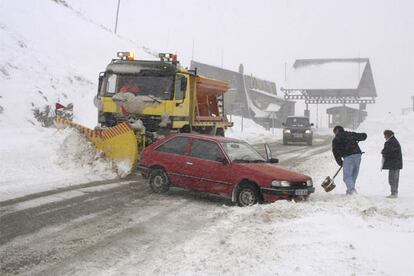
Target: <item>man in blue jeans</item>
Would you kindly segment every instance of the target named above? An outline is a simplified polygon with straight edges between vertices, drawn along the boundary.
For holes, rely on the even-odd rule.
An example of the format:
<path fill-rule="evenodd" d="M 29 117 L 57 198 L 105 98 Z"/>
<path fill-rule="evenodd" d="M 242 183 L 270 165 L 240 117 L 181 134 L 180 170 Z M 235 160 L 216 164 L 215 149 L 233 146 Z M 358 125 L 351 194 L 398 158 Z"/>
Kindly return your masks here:
<path fill-rule="evenodd" d="M 366 133 L 361 133 L 351 132 L 345 131 L 342 126 L 335 126 L 333 130 L 335 136 L 332 142 L 332 151 L 336 161 L 339 166 L 343 166 L 343 179 L 347 188 L 346 195 L 356 194 L 355 184 L 358 176 L 362 153 L 357 142 L 366 140 L 367 136 Z"/>

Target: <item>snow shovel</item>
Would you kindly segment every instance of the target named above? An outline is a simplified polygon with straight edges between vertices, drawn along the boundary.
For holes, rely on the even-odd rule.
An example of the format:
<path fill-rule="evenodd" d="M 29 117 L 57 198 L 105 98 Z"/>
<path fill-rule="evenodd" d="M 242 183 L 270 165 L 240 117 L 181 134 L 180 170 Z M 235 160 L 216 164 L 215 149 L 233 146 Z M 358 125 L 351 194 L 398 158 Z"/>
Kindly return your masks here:
<path fill-rule="evenodd" d="M 324 188 L 325 192 L 329 192 L 333 190 L 336 186 L 334 182 L 335 177 L 336 177 L 342 168 L 342 166 L 340 166 L 340 167 L 336 173 L 334 175 L 332 179 L 328 175 L 321 185 Z"/>

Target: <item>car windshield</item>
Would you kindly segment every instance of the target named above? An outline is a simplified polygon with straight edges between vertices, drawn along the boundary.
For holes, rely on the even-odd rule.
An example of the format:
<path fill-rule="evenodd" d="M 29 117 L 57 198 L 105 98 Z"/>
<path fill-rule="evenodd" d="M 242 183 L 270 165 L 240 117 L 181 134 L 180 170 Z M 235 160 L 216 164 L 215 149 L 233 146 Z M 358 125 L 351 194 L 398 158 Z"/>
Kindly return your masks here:
<path fill-rule="evenodd" d="M 291 118 L 287 118 L 286 123 L 286 125 L 291 126 L 309 126 L 309 119 L 307 118 L 297 118 L 293 117 Z"/>
<path fill-rule="evenodd" d="M 173 75 L 157 74 L 147 74 L 141 75 L 118 75 L 117 86 L 116 92 L 129 92 L 133 93 L 137 95 L 150 96 L 158 99 L 165 100 L 171 99 L 173 94 L 174 77 Z"/>
<path fill-rule="evenodd" d="M 254 163 L 265 162 L 265 159 L 254 149 L 248 144 L 243 142 L 223 142 L 222 145 L 225 151 L 232 162 L 247 163 Z"/>

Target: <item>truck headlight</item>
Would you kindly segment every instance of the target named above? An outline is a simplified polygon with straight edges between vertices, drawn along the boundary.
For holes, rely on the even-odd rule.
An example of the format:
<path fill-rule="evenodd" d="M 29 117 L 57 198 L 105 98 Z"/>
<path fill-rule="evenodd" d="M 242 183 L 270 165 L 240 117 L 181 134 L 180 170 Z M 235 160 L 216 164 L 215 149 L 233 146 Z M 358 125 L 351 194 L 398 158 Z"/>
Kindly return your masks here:
<path fill-rule="evenodd" d="M 308 134 L 312 133 L 311 130 L 306 130 L 305 133 Z"/>
<path fill-rule="evenodd" d="M 290 186 L 290 182 L 289 181 L 281 180 L 283 181 L 279 180 L 273 180 L 271 184 L 272 187 L 288 187 Z"/>
<path fill-rule="evenodd" d="M 288 129 L 286 129 L 285 128 L 284 133 L 290 133 L 292 132 Z"/>
<path fill-rule="evenodd" d="M 313 186 L 313 182 L 312 179 L 308 179 L 310 180 L 306 180 L 308 181 L 306 182 L 308 187 L 312 187 Z"/>

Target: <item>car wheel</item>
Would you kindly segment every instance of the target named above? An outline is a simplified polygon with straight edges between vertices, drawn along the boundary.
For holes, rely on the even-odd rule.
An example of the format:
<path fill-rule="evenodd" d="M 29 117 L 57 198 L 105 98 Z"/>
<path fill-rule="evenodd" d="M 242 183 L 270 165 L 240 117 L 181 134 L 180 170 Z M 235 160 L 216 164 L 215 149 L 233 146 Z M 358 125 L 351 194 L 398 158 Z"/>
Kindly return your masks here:
<path fill-rule="evenodd" d="M 150 171 L 149 183 L 152 191 L 156 193 L 164 193 L 168 191 L 170 186 L 170 182 L 168 177 L 166 173 L 163 169 L 154 169 Z"/>
<path fill-rule="evenodd" d="M 260 196 L 258 191 L 257 188 L 252 185 L 248 184 L 250 185 L 245 185 L 241 186 L 238 190 L 237 197 L 237 204 L 241 207 L 251 206 L 259 202 Z"/>

